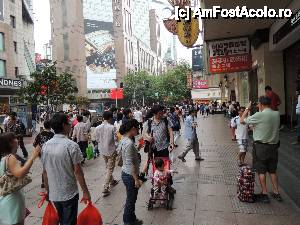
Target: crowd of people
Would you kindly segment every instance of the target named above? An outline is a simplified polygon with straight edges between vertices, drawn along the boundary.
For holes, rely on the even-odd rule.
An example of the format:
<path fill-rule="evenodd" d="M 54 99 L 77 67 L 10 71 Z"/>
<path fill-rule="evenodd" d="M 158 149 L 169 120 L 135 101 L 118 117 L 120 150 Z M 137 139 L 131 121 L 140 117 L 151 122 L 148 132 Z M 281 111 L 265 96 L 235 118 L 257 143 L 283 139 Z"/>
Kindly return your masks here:
<path fill-rule="evenodd" d="M 24 126 L 13 111 L 5 120 L 5 132 L 0 137 L 0 152 L 1 156 L 0 171 L 0 176 L 7 173 L 21 180 L 25 178 L 36 159 L 40 157 L 43 167 L 43 173 L 41 179 L 41 185 L 50 201 L 54 204 L 59 216 L 60 224 L 67 225 L 76 225 L 79 196 L 78 183 L 82 191 L 83 201 L 88 202 L 92 200 L 89 192 L 82 167 L 87 165 L 87 149 L 92 146 L 94 159 L 102 155 L 106 169 L 102 192 L 103 197 L 109 196 L 119 181 L 115 179 L 114 172 L 116 166 L 122 166 L 121 178 L 126 188 L 126 201 L 124 209 L 123 220 L 125 225 L 134 225 L 143 224 L 142 220 L 138 219 L 135 213 L 135 205 L 139 189 L 149 176 L 149 167 L 151 163 L 155 166 L 153 189 L 157 198 L 164 198 L 166 187 L 173 195 L 177 192 L 172 186 L 172 176 L 162 159 L 174 160 L 174 151 L 178 146 L 178 140 L 182 132 L 187 143 L 185 149 L 178 150 L 177 158 L 184 162 L 187 154 L 193 149 L 196 161 L 202 161 L 197 134 L 197 115 L 214 114 L 213 110 L 218 109 L 230 118 L 230 127 L 233 141 L 237 141 L 239 149 L 237 164 L 241 167 L 245 164 L 245 157 L 249 147 L 249 130 L 253 131 L 253 168 L 256 173 L 257 171 L 262 191 L 258 196 L 261 201 L 266 203 L 270 202 L 266 185 L 266 173 L 270 174 L 273 190 L 271 196 L 278 201 L 282 200 L 278 187 L 278 180 L 276 172 L 278 159 L 280 116 L 278 110 L 280 100 L 270 87 L 266 87 L 266 95 L 260 97 L 257 106 L 258 112 L 250 114 L 253 107 L 251 101 L 247 107 L 242 107 L 237 103 L 232 102 L 221 105 L 213 102 L 209 104 L 185 104 L 167 108 L 162 105 L 155 105 L 151 107 L 114 108 L 106 109 L 101 117 L 93 118 L 88 110 L 82 110 L 76 113 L 59 112 L 52 115 L 50 120 L 45 119 L 43 130 L 36 136 L 33 144 L 34 149 L 29 157 L 23 141 Z M 24 224 L 26 212 L 24 196 L 20 190 L 16 190 L 0 198 L 0 223 L 9 224 Z M 23 153 L 23 158 L 17 154 L 17 150 L 20 145 Z M 147 160 L 142 166 L 142 153 Z"/>
<path fill-rule="evenodd" d="M 182 123 L 185 123 L 184 132 L 187 143 L 186 149 L 177 157 L 185 163 L 185 155 L 193 149 L 196 161 L 204 160 L 200 157 L 199 144 L 196 131 L 197 125 L 196 119 L 198 107 L 194 105 L 176 106 L 168 108 L 161 105 L 156 105 L 152 107 L 139 107 L 120 109 L 113 107 L 104 111 L 102 117 L 92 118 L 88 110 L 82 110 L 76 114 L 61 112 L 53 114 L 50 120 L 45 119 L 43 129 L 35 138 L 33 145 L 34 149 L 29 157 L 24 144 L 24 126 L 15 113 L 10 113 L 5 121 L 5 132 L 0 137 L 1 155 L 0 176 L 8 173 L 12 176 L 22 181 L 27 175 L 35 160 L 39 158 L 43 166 L 43 173 L 41 179 L 41 186 L 45 191 L 47 198 L 55 205 L 61 224 L 66 225 L 75 225 L 77 216 L 79 196 L 78 183 L 82 191 L 82 200 L 86 202 L 91 201 L 91 196 L 87 186 L 82 167 L 86 166 L 87 148 L 93 144 L 93 155 L 96 159 L 100 154 L 103 158 L 106 166 L 106 172 L 102 192 L 103 197 L 109 196 L 119 181 L 113 177 L 115 166 L 122 166 L 121 178 L 126 188 L 126 200 L 123 219 L 125 225 L 131 225 L 144 224 L 135 216 L 135 208 L 139 187 L 147 180 L 150 163 L 157 165 L 156 180 L 154 184 L 155 196 L 164 197 L 164 192 L 166 185 L 173 194 L 177 191 L 165 180 L 167 172 L 162 165 L 161 158 L 170 159 L 174 149 L 178 147 L 178 139 L 181 134 Z M 25 198 L 20 190 L 14 190 L 0 197 L 0 222 L 6 224 L 23 224 L 26 215 Z M 143 149 L 147 159 L 143 167 L 141 159 L 141 149 Z M 20 145 L 23 152 L 23 157 L 17 154 L 17 150 Z"/>

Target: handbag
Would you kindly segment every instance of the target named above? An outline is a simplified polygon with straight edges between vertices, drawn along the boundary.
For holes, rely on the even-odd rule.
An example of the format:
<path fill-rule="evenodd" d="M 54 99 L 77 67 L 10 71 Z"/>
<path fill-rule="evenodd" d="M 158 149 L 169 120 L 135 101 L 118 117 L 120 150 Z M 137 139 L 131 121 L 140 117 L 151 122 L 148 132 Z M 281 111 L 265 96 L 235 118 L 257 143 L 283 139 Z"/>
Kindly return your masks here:
<path fill-rule="evenodd" d="M 120 151 L 116 157 L 116 163 L 115 164 L 120 167 L 124 166 L 123 165 L 122 152 L 121 153 Z"/>
<path fill-rule="evenodd" d="M 22 178 L 18 178 L 9 173 L 7 169 L 7 160 L 9 159 L 10 155 L 6 157 L 4 167 L 4 172 L 3 174 L 0 178 L 0 196 L 5 196 L 10 194 L 21 189 L 28 184 L 32 182 L 32 178 L 27 175 L 26 175 Z"/>

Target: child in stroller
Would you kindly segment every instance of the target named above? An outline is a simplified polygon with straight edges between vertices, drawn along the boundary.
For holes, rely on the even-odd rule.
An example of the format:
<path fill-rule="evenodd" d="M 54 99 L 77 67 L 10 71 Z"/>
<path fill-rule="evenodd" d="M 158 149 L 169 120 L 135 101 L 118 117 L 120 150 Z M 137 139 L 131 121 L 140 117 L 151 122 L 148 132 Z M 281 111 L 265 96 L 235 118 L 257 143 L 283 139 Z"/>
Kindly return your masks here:
<path fill-rule="evenodd" d="M 153 209 L 153 207 L 156 203 L 160 203 L 160 204 L 165 206 L 168 209 L 172 210 L 173 203 L 174 197 L 174 189 L 171 187 L 172 183 L 172 179 L 170 167 L 170 163 L 169 158 L 155 158 L 152 162 L 153 173 L 152 184 L 151 192 L 149 201 L 148 206 L 148 210 Z"/>

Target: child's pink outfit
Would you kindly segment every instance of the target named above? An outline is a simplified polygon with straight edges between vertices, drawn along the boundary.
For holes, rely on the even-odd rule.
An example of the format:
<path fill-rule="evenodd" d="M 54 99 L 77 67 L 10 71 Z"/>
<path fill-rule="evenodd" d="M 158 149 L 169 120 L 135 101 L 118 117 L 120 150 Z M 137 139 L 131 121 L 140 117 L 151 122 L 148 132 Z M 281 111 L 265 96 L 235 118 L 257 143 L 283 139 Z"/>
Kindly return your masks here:
<path fill-rule="evenodd" d="M 171 171 L 167 170 L 163 171 L 161 171 L 157 169 L 154 174 L 154 178 L 153 176 L 154 182 L 154 195 L 156 199 L 165 199 L 166 197 L 166 189 L 168 185 L 169 184 L 162 184 L 162 182 L 168 182 L 169 179 L 171 174 Z"/>

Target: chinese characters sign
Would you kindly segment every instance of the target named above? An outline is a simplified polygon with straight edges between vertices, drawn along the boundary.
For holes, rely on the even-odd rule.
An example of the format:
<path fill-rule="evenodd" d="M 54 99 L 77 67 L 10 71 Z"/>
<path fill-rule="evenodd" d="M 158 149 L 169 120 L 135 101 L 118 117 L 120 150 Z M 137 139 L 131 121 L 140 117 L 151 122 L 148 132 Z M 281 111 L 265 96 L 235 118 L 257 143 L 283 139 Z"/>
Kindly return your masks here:
<path fill-rule="evenodd" d="M 193 83 L 193 89 L 207 89 L 209 88 L 207 82 L 207 80 L 194 80 Z"/>
<path fill-rule="evenodd" d="M 248 38 L 239 38 L 235 39 L 231 39 L 211 42 L 209 44 L 209 51 L 210 59 L 209 57 L 210 69 L 210 73 L 229 73 L 233 72 L 246 71 L 251 69 L 252 62 L 252 58 L 250 52 L 250 44 Z"/>

